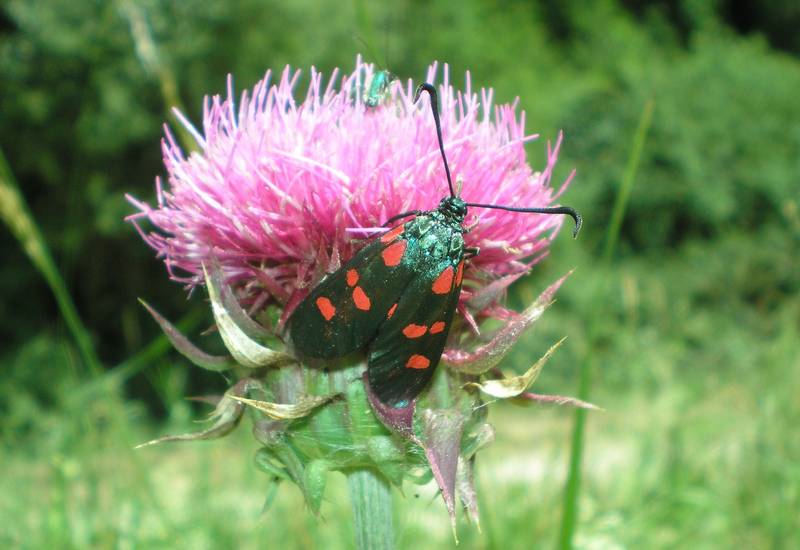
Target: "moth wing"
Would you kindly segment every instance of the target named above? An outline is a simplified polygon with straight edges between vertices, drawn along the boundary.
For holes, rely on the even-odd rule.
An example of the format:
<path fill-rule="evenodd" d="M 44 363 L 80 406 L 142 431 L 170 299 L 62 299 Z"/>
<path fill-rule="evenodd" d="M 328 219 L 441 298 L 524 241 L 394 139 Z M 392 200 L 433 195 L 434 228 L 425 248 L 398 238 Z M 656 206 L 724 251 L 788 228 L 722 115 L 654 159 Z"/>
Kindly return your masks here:
<path fill-rule="evenodd" d="M 368 379 L 372 390 L 382 402 L 396 406 L 403 406 L 419 394 L 431 378 L 442 354 L 451 325 L 461 288 L 460 274 L 463 264 L 459 262 L 462 258 L 448 258 L 439 262 L 435 268 L 419 270 L 400 298 L 395 313 L 379 328 L 376 338 L 370 346 L 368 361 Z M 441 283 L 437 289 L 442 293 L 434 292 L 433 287 L 442 282 L 442 274 L 449 270 L 451 279 L 448 291 L 444 292 Z"/>
<path fill-rule="evenodd" d="M 328 359 L 341 357 L 364 347 L 374 338 L 379 326 L 387 319 L 387 313 L 396 302 L 414 276 L 408 261 L 402 261 L 407 243 L 401 236 L 403 229 L 401 224 L 374 240 L 361 250 L 345 265 L 321 281 L 297 307 L 288 321 L 289 333 L 295 350 L 302 356 L 313 358 Z"/>

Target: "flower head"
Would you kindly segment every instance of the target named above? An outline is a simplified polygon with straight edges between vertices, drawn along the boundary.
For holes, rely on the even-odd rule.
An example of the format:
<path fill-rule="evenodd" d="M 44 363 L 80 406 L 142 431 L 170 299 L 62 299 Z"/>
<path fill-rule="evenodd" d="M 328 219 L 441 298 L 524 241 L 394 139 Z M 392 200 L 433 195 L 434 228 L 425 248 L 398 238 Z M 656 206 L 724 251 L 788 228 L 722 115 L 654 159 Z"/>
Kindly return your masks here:
<path fill-rule="evenodd" d="M 403 211 L 434 209 L 448 189 L 427 102 L 412 103 L 413 84 L 395 85 L 385 105 L 369 109 L 356 92 L 372 77 L 373 67 L 358 62 L 354 72 L 339 79 L 334 72 L 326 85 L 321 74 L 312 69 L 304 101 L 298 103 L 293 96 L 301 74 L 286 67 L 274 85 L 270 72 L 237 102 L 229 79 L 228 98 L 206 98 L 201 133 L 181 117 L 202 151 L 186 156 L 167 128 L 162 145 L 168 176 L 167 190 L 157 181 L 157 207 L 130 198 L 139 211 L 130 218 L 136 223 L 147 217 L 156 230 L 142 235 L 163 258 L 173 279 L 195 286 L 203 281 L 202 265 L 216 257 L 228 282 L 246 290 L 252 300 L 288 296 L 338 260 L 346 261 L 385 220 Z M 549 185 L 560 142 L 548 154 L 547 166 L 535 173 L 526 161 L 525 143 L 538 138 L 525 132 L 525 117 L 514 104 L 494 105 L 492 89 L 473 92 L 468 73 L 464 92 L 454 90 L 445 64 L 443 82 L 439 88 L 445 147 L 455 180 L 463 182 L 462 197 L 469 202 L 519 206 L 547 206 L 558 194 Z M 465 243 L 482 251 L 467 267 L 465 277 L 485 282 L 507 274 L 522 273 L 543 256 L 562 221 L 561 216 L 527 215 L 498 210 L 472 209 L 464 223 L 471 228 Z M 426 80 L 433 83 L 438 70 L 435 64 L 429 68 Z"/>
<path fill-rule="evenodd" d="M 233 373 L 238 381 L 217 399 L 213 425 L 203 432 L 155 440 L 202 439 L 223 436 L 236 426 L 246 407 L 254 414 L 256 439 L 263 445 L 257 463 L 272 476 L 297 483 L 313 511 L 319 509 L 327 471 L 365 467 L 378 470 L 392 483 L 437 481 L 453 518 L 456 487 L 471 518 L 477 521 L 477 503 L 472 482 L 471 456 L 494 437 L 480 395 L 586 405 L 574 400 L 526 392 L 551 352 L 518 377 L 486 380 L 519 337 L 545 311 L 563 278 L 544 291 L 537 301 L 521 313 L 509 312 L 500 303 L 506 287 L 542 258 L 563 221 L 561 217 L 472 208 L 465 219 L 465 245 L 481 249 L 466 265 L 458 309 L 464 322 L 451 329 L 448 347 L 431 385 L 438 389 L 423 393 L 407 407 L 391 407 L 381 403 L 362 380 L 365 364 L 333 364 L 330 369 L 309 368 L 283 347 L 283 322 L 268 327 L 254 320 L 270 306 L 281 310 L 282 322 L 311 285 L 352 257 L 392 217 L 405 211 L 434 209 L 449 192 L 428 102 L 413 102 L 413 83 L 392 82 L 390 93 L 367 106 L 363 96 L 375 69 L 358 61 L 354 72 L 340 79 L 334 73 L 325 85 L 322 75 L 312 70 L 304 101 L 298 103 L 293 95 L 301 73 L 286 68 L 274 85 L 269 74 L 236 102 L 229 79 L 227 98 L 213 97 L 205 101 L 202 132 L 180 117 L 201 150 L 186 156 L 167 129 L 162 147 L 169 177 L 167 189 L 157 179 L 157 207 L 129 197 L 138 212 L 130 217 L 148 244 L 163 258 L 172 277 L 192 287 L 206 283 L 217 325 L 231 357 L 210 356 L 195 347 L 167 321 L 147 306 L 178 350 L 202 368 Z M 524 133 L 524 113 L 517 114 L 516 104 L 493 106 L 491 90 L 472 91 L 468 73 L 464 92 L 454 90 L 445 64 L 439 90 L 445 147 L 454 179 L 464 187 L 459 192 L 467 202 L 521 207 L 545 207 L 555 200 L 569 180 L 556 191 L 549 186 L 561 139 L 548 152 L 546 167 L 535 173 L 526 161 L 525 143 L 538 137 Z M 480 316 L 501 318 L 505 325 L 476 347 L 474 340 Z M 426 81 L 435 81 L 436 64 L 429 68 Z M 140 225 L 146 218 L 154 228 L 148 233 Z"/>

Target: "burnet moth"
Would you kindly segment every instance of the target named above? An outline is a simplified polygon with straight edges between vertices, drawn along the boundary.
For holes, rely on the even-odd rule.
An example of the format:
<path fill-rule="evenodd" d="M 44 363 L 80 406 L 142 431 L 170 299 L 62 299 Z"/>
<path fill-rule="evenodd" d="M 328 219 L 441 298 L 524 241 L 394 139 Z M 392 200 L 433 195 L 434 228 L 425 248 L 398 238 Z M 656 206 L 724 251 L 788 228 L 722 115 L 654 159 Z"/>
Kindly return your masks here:
<path fill-rule="evenodd" d="M 372 391 L 383 403 L 397 407 L 405 406 L 423 390 L 431 378 L 442 354 L 459 298 L 465 261 L 478 254 L 478 249 L 465 247 L 463 222 L 469 208 L 491 208 L 517 212 L 569 215 L 576 223 L 573 236 L 577 236 L 582 220 L 580 213 L 569 207 L 521 208 L 484 204 L 467 203 L 456 194 L 445 154 L 435 88 L 427 82 L 416 89 L 414 101 L 418 100 L 422 91 L 428 92 L 450 193 L 434 210 L 405 212 L 392 217 L 386 224 L 408 217 L 413 217 L 371 241 L 343 266 L 323 279 L 295 309 L 288 321 L 288 329 L 295 351 L 302 357 L 321 359 L 339 358 L 359 350 L 366 350 L 368 361 L 367 378 Z"/>

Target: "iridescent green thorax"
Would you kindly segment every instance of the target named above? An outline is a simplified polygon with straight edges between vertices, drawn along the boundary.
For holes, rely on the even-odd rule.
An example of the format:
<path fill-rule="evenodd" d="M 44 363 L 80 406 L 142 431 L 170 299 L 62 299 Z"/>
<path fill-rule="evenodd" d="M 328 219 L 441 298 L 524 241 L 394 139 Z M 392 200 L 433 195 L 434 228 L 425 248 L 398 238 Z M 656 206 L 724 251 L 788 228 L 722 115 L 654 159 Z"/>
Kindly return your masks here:
<path fill-rule="evenodd" d="M 436 211 L 442 215 L 446 221 L 456 223 L 460 226 L 466 216 L 468 209 L 465 201 L 459 197 L 448 196 L 442 199 Z"/>
<path fill-rule="evenodd" d="M 415 262 L 417 269 L 429 269 L 437 274 L 448 265 L 457 266 L 463 256 L 464 244 L 463 235 L 464 229 L 460 220 L 455 218 L 448 212 L 437 209 L 424 214 L 405 224 L 404 236 L 408 239 L 410 247 L 419 249 L 419 257 L 409 255 L 409 261 Z M 439 261 L 446 261 L 440 265 Z"/>
<path fill-rule="evenodd" d="M 367 107 L 373 108 L 379 106 L 389 97 L 390 93 L 391 84 L 397 77 L 389 71 L 382 70 L 375 73 L 372 77 L 364 97 L 364 102 Z"/>

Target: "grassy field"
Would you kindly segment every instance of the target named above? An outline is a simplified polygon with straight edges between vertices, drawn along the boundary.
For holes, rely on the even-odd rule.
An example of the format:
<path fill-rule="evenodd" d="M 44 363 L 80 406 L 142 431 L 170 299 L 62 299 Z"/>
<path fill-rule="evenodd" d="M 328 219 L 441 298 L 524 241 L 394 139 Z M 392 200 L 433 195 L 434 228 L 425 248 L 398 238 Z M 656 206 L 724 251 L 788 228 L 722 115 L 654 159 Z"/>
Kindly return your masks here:
<path fill-rule="evenodd" d="M 607 407 L 607 412 L 593 415 L 589 426 L 581 522 L 576 543 L 581 548 L 661 547 L 716 548 L 724 547 L 789 548 L 798 544 L 798 495 L 797 440 L 793 433 L 799 413 L 793 389 L 799 380 L 786 378 L 786 368 L 768 366 L 727 381 L 698 370 L 681 373 L 679 366 L 664 361 L 654 369 L 662 382 L 644 390 L 636 397 L 620 397 L 620 392 L 598 391 L 595 399 Z M 31 427 L 38 443 L 11 448 L 8 438 L 0 465 L 3 469 L 0 541 L 10 547 L 161 547 L 216 548 L 230 547 L 351 548 L 350 513 L 342 476 L 334 476 L 319 521 L 306 511 L 298 489 L 282 485 L 270 509 L 261 513 L 270 482 L 252 466 L 255 445 L 246 429 L 218 442 L 169 445 L 132 452 L 131 446 L 161 432 L 193 429 L 181 411 L 175 411 L 176 419 L 156 431 L 146 425 L 125 430 L 121 424 L 141 418 L 132 404 L 127 407 L 128 417 L 108 417 L 119 413 L 111 404 L 100 401 L 82 405 L 73 415 L 53 415 Z M 460 542 L 467 548 L 511 548 L 550 547 L 557 539 L 571 415 L 565 410 L 530 409 L 505 405 L 492 410 L 491 417 L 498 430 L 498 439 L 481 457 L 478 474 L 482 511 L 482 534 L 462 522 L 459 527 Z M 406 487 L 405 499 L 396 494 L 399 548 L 436 548 L 453 546 L 446 514 L 432 484 L 422 488 Z M 797 369 L 797 344 L 787 336 L 770 352 Z M 691 376 L 691 386 L 662 383 L 676 376 Z M 648 364 L 631 360 L 628 368 L 644 368 Z M 782 380 L 778 393 L 766 383 Z"/>

